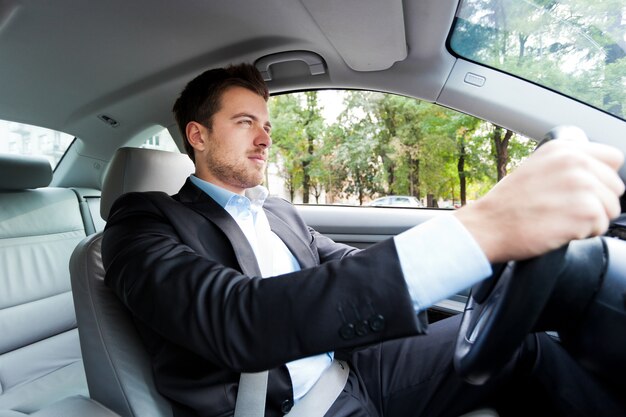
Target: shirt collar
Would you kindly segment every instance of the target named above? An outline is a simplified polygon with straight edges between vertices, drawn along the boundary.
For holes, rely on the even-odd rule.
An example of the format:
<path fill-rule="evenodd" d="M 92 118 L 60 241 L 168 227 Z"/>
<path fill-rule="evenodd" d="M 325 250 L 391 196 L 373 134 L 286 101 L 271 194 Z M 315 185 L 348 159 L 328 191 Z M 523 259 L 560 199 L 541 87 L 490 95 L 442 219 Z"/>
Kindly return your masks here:
<path fill-rule="evenodd" d="M 267 188 L 261 185 L 259 185 L 252 188 L 250 188 L 245 191 L 245 195 L 250 201 L 252 207 L 257 209 L 262 207 L 265 201 L 268 196 L 269 192 Z"/>
<path fill-rule="evenodd" d="M 225 208 L 234 197 L 238 196 L 237 194 L 211 183 L 201 179 L 192 174 L 190 177 L 191 182 L 207 194 L 222 207 Z M 263 206 L 265 200 L 269 193 L 266 187 L 259 185 L 255 187 L 245 190 L 245 196 L 250 202 L 251 207 L 257 209 Z"/>

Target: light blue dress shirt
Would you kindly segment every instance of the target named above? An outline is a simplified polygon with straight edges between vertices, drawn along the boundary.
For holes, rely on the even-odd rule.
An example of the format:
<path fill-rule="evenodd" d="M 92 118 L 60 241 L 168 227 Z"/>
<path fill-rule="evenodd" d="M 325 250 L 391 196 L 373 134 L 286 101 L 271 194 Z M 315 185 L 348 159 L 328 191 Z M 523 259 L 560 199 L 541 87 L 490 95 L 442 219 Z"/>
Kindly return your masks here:
<path fill-rule="evenodd" d="M 423 311 L 437 302 L 445 299 L 491 275 L 491 265 L 477 243 L 455 216 L 445 213 L 393 237 L 405 280 L 416 311 Z M 268 191 L 260 186 L 246 191 L 252 200 L 229 191 L 191 175 L 191 181 L 224 208 L 235 220 L 250 243 L 258 260 L 260 260 L 255 223 L 257 216 L 265 216 L 262 206 Z M 334 355 L 330 353 L 301 359 L 287 364 L 293 386 L 295 402 L 303 397 L 312 387 L 332 361 Z M 284 274 L 300 270 L 298 262 L 280 238 L 272 232 L 270 236 L 273 255 L 272 276 Z"/>

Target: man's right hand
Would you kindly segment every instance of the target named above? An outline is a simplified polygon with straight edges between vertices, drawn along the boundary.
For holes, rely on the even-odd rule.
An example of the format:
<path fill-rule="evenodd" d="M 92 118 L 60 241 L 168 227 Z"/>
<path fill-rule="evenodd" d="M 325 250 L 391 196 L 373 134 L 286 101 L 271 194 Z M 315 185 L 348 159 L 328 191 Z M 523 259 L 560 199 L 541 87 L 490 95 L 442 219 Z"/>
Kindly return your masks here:
<path fill-rule="evenodd" d="M 624 193 L 624 184 L 616 172 L 624 162 L 624 153 L 613 147 L 596 143 L 571 142 L 558 140 L 549 142 L 540 147 L 513 172 L 498 183 L 487 195 L 454 213 L 472 235 L 492 263 L 531 258 L 557 248 L 572 240 L 601 235 L 607 230 L 610 220 L 620 215 L 619 196 Z"/>

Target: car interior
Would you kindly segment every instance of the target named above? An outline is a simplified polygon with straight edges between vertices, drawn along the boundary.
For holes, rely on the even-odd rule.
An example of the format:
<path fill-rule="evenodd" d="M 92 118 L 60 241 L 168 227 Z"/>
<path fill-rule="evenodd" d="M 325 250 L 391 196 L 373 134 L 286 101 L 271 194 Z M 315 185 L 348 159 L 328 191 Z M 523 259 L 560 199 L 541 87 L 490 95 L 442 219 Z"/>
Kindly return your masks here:
<path fill-rule="evenodd" d="M 557 126 L 578 126 L 589 140 L 609 144 L 626 152 L 626 114 L 600 107 L 546 85 L 460 55 L 450 47 L 452 28 L 464 15 L 463 3 L 488 9 L 490 2 L 449 0 L 334 0 L 193 2 L 149 1 L 144 0 L 96 2 L 0 0 L 0 120 L 10 122 L 16 132 L 22 123 L 69 134 L 72 140 L 52 167 L 49 157 L 12 152 L 9 133 L 0 139 L 0 417 L 37 416 L 172 416 L 171 406 L 155 387 L 147 354 L 124 306 L 103 283 L 104 273 L 99 247 L 111 205 L 119 195 L 133 191 L 160 191 L 174 195 L 194 168 L 170 110 L 186 83 L 206 69 L 244 62 L 254 64 L 262 73 L 272 95 L 327 89 L 362 90 L 399 94 L 472 115 L 538 142 Z M 560 335 L 581 361 L 614 383 L 626 369 L 626 305 L 626 269 L 623 242 L 612 238 L 593 245 L 576 245 L 555 263 L 594 258 L 574 290 L 568 283 L 572 266 L 543 273 L 555 277 L 530 320 L 519 328 L 526 332 L 535 328 L 542 308 L 564 321 L 563 311 L 573 311 L 579 325 Z M 364 248 L 447 212 L 434 207 L 389 207 L 300 204 L 296 206 L 308 225 L 336 241 Z M 434 305 L 427 313 L 432 322 L 464 311 L 468 299 L 484 309 L 507 310 L 501 301 L 485 301 L 497 285 L 491 280 L 478 288 L 468 289 Z M 484 356 L 491 348 L 478 343 L 457 360 L 471 378 L 478 366 L 489 374 L 497 364 Z M 173 140 L 174 152 L 141 147 L 159 131 L 166 131 Z M 483 323 L 469 314 L 463 331 L 471 332 Z M 619 69 L 623 82 L 614 89 L 626 92 L 626 61 Z M 619 28 L 624 29 L 626 7 L 621 6 Z M 624 58 L 626 46 L 623 36 L 616 41 Z M 553 323 L 546 319 L 538 325 L 549 331 Z M 460 332 L 460 345 L 472 338 Z M 524 314 L 525 305 L 517 305 L 517 314 Z M 480 415 L 494 415 L 494 410 L 482 410 Z M 509 265 L 504 274 L 513 274 L 514 266 Z M 485 297 L 470 298 L 470 290 Z M 534 296 L 536 288 L 522 289 Z M 626 166 L 619 173 L 626 179 Z M 471 356 L 480 348 L 481 357 Z"/>

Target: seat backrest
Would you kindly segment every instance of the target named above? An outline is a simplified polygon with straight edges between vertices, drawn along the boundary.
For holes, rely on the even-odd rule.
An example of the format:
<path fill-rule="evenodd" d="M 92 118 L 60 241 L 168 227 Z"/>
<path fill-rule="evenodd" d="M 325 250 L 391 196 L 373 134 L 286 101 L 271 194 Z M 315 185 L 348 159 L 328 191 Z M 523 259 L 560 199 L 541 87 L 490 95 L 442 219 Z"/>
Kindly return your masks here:
<path fill-rule="evenodd" d="M 139 416 L 163 417 L 172 415 L 171 405 L 158 392 L 154 384 L 149 356 L 141 341 L 128 311 L 110 289 L 104 285 L 104 272 L 100 252 L 102 233 L 97 233 L 82 241 L 75 250 L 70 261 L 71 277 L 82 350 L 91 397 L 124 417 Z M 186 155 L 155 150 L 131 148 L 120 148 L 113 157 L 103 179 L 101 206 L 101 215 L 106 221 L 112 204 L 121 194 L 132 191 L 162 191 L 175 194 L 195 167 Z"/>
<path fill-rule="evenodd" d="M 88 394 L 81 356 L 71 291 L 68 263 L 73 249 L 86 235 L 77 197 L 71 189 L 47 187 L 52 177 L 51 165 L 46 158 L 0 155 L 0 412 L 30 414 L 66 397 Z"/>

